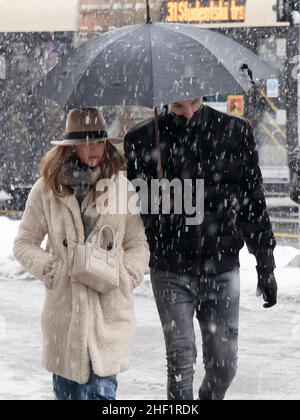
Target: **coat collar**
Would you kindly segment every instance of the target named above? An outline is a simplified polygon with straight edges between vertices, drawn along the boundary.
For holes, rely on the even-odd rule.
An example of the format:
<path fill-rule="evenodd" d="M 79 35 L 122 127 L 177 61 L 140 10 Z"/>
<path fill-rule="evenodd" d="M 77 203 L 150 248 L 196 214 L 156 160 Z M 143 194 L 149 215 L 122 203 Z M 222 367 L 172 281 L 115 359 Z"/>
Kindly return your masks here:
<path fill-rule="evenodd" d="M 79 242 L 83 243 L 84 241 L 84 229 L 79 203 L 74 194 L 73 194 L 63 197 L 59 197 L 59 199 L 64 205 L 64 211 L 69 211 L 71 214 L 74 222 L 75 228 L 78 238 L 77 238 Z"/>

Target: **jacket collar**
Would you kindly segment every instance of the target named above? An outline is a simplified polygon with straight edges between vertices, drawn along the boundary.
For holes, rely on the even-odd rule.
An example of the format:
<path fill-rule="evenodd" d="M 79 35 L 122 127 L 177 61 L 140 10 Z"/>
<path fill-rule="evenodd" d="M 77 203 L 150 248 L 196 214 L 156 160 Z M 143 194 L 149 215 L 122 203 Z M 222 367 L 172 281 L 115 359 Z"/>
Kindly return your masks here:
<path fill-rule="evenodd" d="M 206 108 L 207 108 L 204 104 L 193 116 L 190 122 L 185 126 L 181 126 L 180 128 L 182 129 L 187 128 L 185 129 L 190 129 L 196 126 L 200 126 L 202 123 L 203 118 L 206 112 Z M 162 119 L 167 118 L 167 122 L 168 126 L 174 128 L 178 128 L 176 122 L 176 118 L 173 113 L 164 111 L 161 115 Z"/>

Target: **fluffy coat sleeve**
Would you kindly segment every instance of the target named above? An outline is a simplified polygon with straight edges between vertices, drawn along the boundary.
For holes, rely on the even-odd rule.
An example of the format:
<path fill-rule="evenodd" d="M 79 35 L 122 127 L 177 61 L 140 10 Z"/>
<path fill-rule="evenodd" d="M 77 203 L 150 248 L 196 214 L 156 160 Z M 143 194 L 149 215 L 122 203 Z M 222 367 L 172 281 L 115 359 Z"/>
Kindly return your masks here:
<path fill-rule="evenodd" d="M 123 263 L 125 267 L 132 279 L 134 288 L 138 286 L 142 281 L 149 263 L 150 254 L 143 222 L 140 214 L 136 215 L 128 214 L 126 224 L 123 245 L 124 252 Z"/>
<path fill-rule="evenodd" d="M 41 248 L 41 244 L 48 232 L 46 220 L 43 209 L 42 201 L 41 178 L 34 185 L 29 194 L 17 235 L 14 242 L 13 253 L 15 257 L 25 270 L 39 280 L 43 281 L 44 271 L 45 267 L 60 261 L 58 257 L 47 252 Z"/>

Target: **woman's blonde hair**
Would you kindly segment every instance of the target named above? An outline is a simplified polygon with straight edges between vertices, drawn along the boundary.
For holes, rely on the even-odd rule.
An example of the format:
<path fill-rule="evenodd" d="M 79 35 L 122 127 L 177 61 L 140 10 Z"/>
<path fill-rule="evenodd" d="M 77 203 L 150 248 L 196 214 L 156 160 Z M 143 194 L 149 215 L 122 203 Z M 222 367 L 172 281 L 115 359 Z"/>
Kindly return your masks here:
<path fill-rule="evenodd" d="M 47 187 L 58 197 L 64 197 L 72 193 L 72 189 L 69 187 L 61 184 L 61 176 L 62 170 L 65 164 L 77 156 L 73 146 L 55 146 L 48 151 L 41 161 L 40 170 L 40 176 L 44 178 Z M 115 146 L 108 142 L 107 141 L 104 155 L 100 165 L 102 179 L 110 178 L 114 175 L 116 175 L 121 171 L 126 170 L 126 161 L 124 155 Z"/>

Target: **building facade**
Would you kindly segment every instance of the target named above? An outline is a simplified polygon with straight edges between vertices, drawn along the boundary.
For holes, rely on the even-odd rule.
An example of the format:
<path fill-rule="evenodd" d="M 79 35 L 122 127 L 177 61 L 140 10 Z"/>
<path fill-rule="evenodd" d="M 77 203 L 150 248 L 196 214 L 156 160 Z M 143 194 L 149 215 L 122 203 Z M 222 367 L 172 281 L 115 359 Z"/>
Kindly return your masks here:
<path fill-rule="evenodd" d="M 49 71 L 73 46 L 74 32 L 39 33 L 7 32 L 0 34 L 0 139 L 1 150 L 0 171 L 0 188 L 13 196 L 13 203 L 5 203 L 17 210 L 23 207 L 25 201 L 21 198 L 27 195 L 29 189 L 38 177 L 41 158 L 50 147 L 50 141 L 59 138 L 64 129 L 64 114 L 61 109 L 52 102 L 30 95 L 30 88 L 33 82 L 37 80 Z M 0 211 L 5 204 L 0 202 Z"/>
<path fill-rule="evenodd" d="M 160 21 L 184 23 L 197 24 L 216 27 L 234 27 L 245 26 L 249 27 L 270 26 L 284 26 L 285 22 L 279 22 L 277 17 L 276 0 L 192 0 L 188 1 L 176 0 L 150 0 L 152 21 Z M 118 27 L 138 23 L 145 21 L 145 0 L 80 0 L 79 5 L 79 13 L 78 26 L 79 30 L 86 34 L 93 32 L 104 32 L 114 27 Z"/>

